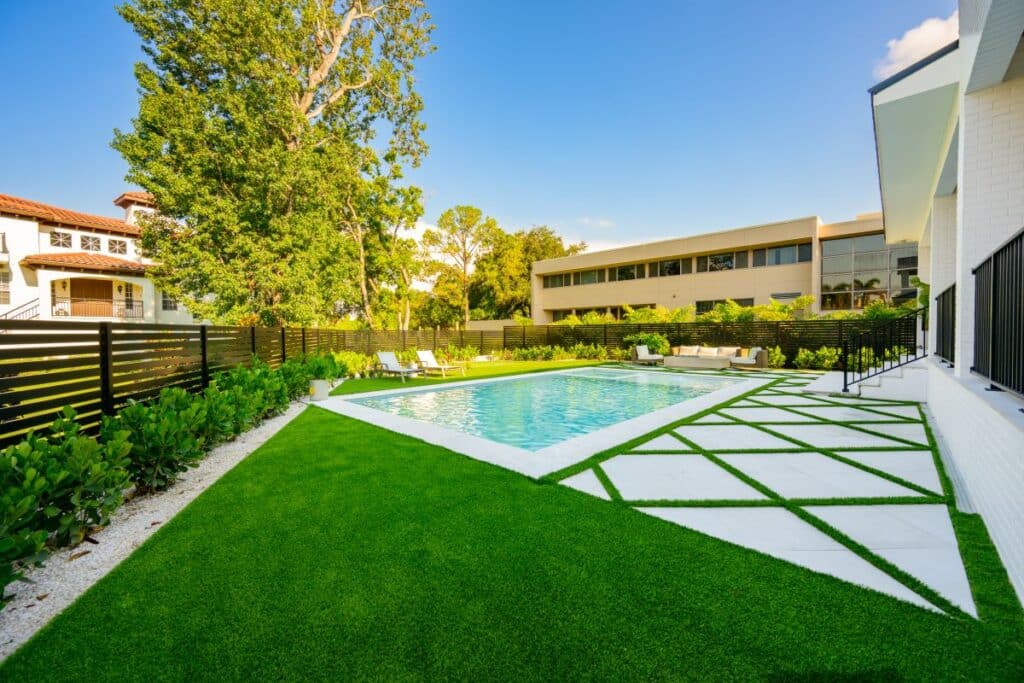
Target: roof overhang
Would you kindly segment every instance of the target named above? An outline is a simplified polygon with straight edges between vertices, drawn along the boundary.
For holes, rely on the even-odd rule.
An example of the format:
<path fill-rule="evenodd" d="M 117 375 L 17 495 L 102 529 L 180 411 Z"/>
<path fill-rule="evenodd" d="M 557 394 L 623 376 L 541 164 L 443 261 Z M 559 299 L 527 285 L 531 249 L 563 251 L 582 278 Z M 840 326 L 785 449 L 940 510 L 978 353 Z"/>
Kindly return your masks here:
<path fill-rule="evenodd" d="M 888 242 L 918 241 L 927 222 L 932 200 L 940 186 L 940 180 L 948 181 L 951 172 L 948 163 L 953 163 L 952 174 L 955 183 L 955 155 L 950 159 L 951 146 L 955 146 L 959 109 L 959 92 L 960 66 L 958 44 L 955 42 L 914 65 L 875 86 L 871 91 L 878 169 L 886 238 Z"/>

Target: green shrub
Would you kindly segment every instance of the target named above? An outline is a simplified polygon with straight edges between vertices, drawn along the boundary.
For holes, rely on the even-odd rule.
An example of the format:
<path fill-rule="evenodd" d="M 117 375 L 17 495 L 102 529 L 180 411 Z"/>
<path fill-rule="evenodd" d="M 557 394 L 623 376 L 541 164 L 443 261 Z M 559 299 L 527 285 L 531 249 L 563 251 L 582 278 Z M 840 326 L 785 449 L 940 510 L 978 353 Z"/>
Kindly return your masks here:
<path fill-rule="evenodd" d="M 237 405 L 238 400 L 236 394 L 223 390 L 215 381 L 202 393 L 203 411 L 203 420 L 197 434 L 202 437 L 205 445 L 209 448 L 235 437 L 241 432 L 244 426 L 239 418 L 239 413 Z"/>
<path fill-rule="evenodd" d="M 41 497 L 45 495 L 48 485 L 38 451 L 32 446 L 23 441 L 0 451 L 0 606 L 6 601 L 4 596 L 7 585 L 22 578 L 22 568 L 27 565 L 40 564 L 46 558 L 45 543 L 49 534 L 37 525 Z"/>
<path fill-rule="evenodd" d="M 607 349 L 603 346 L 595 344 L 586 344 L 578 342 L 567 350 L 569 354 L 572 358 L 583 360 L 606 360 L 608 356 Z"/>
<path fill-rule="evenodd" d="M 641 332 L 625 336 L 622 341 L 623 345 L 628 348 L 646 344 L 650 353 L 655 354 L 665 355 L 669 353 L 670 349 L 669 341 L 664 335 L 657 333 L 645 333 Z"/>
<path fill-rule="evenodd" d="M 815 367 L 824 370 L 831 370 L 839 364 L 841 353 L 841 349 L 833 347 L 821 346 L 815 353 Z"/>
<path fill-rule="evenodd" d="M 817 367 L 817 361 L 815 352 L 804 348 L 800 348 L 794 360 L 795 367 L 799 369 L 811 369 Z"/>
<path fill-rule="evenodd" d="M 339 351 L 331 353 L 339 367 L 345 367 L 347 376 L 365 375 L 373 365 L 376 360 L 364 354 L 352 351 Z"/>
<path fill-rule="evenodd" d="M 444 347 L 435 351 L 436 355 L 448 361 L 469 361 L 480 355 L 480 351 L 477 347 L 470 345 L 460 347 L 450 343 Z"/>
<path fill-rule="evenodd" d="M 333 380 L 337 378 L 339 374 L 338 363 L 332 355 L 318 355 L 309 357 L 306 361 L 305 366 L 310 379 L 325 380 Z"/>
<path fill-rule="evenodd" d="M 861 347 L 859 354 L 856 350 L 850 352 L 845 366 L 852 371 L 857 372 L 863 372 L 880 365 L 875 357 L 872 347 Z"/>
<path fill-rule="evenodd" d="M 768 367 L 773 368 L 782 368 L 785 366 L 787 358 L 779 346 L 776 346 L 771 348 L 767 349 L 768 353 Z"/>
<path fill-rule="evenodd" d="M 281 378 L 284 383 L 289 396 L 293 400 L 306 395 L 309 390 L 309 381 L 312 378 L 308 363 L 296 360 L 289 360 L 284 363 L 278 368 L 278 372 Z M 330 356 L 337 369 L 338 365 L 337 362 L 333 360 L 333 356 Z"/>
<path fill-rule="evenodd" d="M 205 421 L 203 401 L 195 398 L 180 389 L 163 389 L 158 400 L 148 404 L 132 401 L 114 417 L 104 417 L 101 429 L 101 442 L 108 443 L 119 441 L 126 435 L 131 447 L 128 456 L 127 469 L 140 494 L 165 489 L 175 481 L 180 473 L 196 465 L 204 452 L 202 437 L 196 435 L 196 425 L 202 425 Z"/>

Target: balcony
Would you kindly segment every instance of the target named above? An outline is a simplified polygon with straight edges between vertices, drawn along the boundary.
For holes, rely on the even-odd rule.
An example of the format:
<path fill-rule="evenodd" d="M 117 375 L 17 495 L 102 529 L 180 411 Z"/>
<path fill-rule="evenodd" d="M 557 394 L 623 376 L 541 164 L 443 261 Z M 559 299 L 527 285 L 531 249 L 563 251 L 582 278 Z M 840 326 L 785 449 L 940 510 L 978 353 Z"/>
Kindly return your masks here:
<path fill-rule="evenodd" d="M 58 297 L 53 300 L 52 307 L 52 317 L 57 318 L 82 317 L 97 318 L 113 318 L 121 320 L 141 320 L 144 316 L 142 301 L 71 297 Z"/>

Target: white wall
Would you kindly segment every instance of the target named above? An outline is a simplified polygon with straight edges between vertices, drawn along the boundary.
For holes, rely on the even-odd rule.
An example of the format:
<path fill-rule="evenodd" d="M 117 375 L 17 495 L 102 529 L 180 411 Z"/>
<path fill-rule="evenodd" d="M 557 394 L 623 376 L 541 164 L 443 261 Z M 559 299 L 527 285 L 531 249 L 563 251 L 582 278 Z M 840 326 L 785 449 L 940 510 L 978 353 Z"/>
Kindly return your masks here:
<path fill-rule="evenodd" d="M 930 284 L 930 321 L 938 321 L 935 298 L 955 282 L 956 277 L 957 203 L 957 193 L 947 196 L 934 198 L 929 224 L 930 237 L 928 278 L 921 277 Z M 938 325 L 932 323 L 929 330 L 929 352 L 935 352 Z"/>

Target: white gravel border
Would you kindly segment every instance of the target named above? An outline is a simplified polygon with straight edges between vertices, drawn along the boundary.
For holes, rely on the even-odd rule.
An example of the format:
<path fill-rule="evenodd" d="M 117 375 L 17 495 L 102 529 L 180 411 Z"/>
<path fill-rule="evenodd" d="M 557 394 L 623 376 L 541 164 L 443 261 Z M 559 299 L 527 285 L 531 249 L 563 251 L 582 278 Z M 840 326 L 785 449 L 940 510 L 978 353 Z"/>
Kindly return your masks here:
<path fill-rule="evenodd" d="M 15 582 L 7 587 L 8 596 L 14 596 L 4 609 L 0 610 L 0 661 L 4 660 L 51 620 L 146 541 L 159 528 L 227 472 L 258 448 L 310 405 L 304 401 L 293 403 L 283 414 L 269 419 L 233 440 L 210 451 L 197 467 L 182 474 L 178 482 L 165 492 L 133 499 L 113 513 L 110 525 L 92 535 L 98 544 L 85 542 L 74 548 L 61 549 L 50 556 L 44 567 L 27 570 L 26 575 L 33 583 Z"/>

